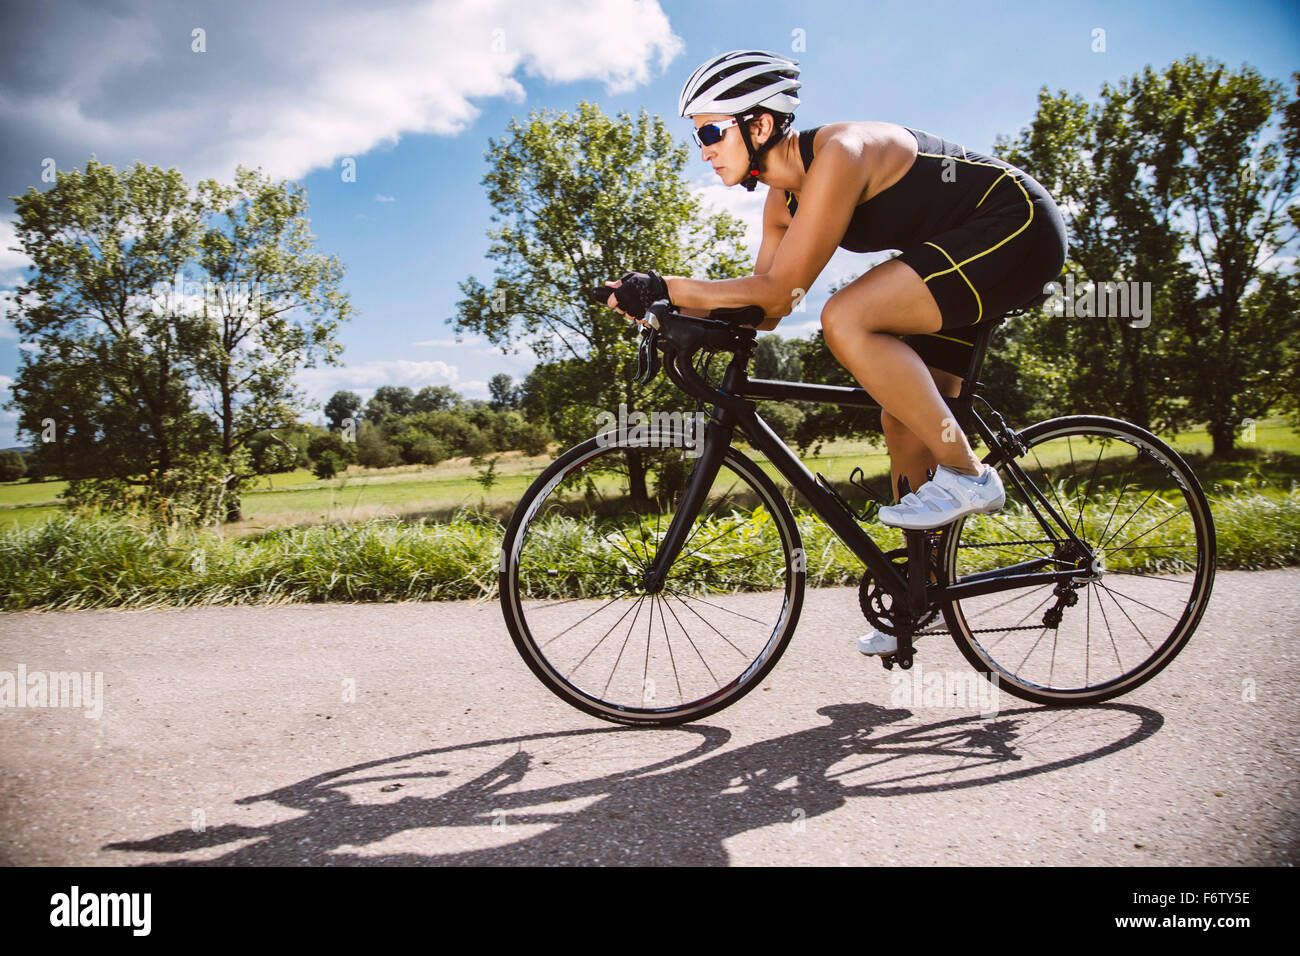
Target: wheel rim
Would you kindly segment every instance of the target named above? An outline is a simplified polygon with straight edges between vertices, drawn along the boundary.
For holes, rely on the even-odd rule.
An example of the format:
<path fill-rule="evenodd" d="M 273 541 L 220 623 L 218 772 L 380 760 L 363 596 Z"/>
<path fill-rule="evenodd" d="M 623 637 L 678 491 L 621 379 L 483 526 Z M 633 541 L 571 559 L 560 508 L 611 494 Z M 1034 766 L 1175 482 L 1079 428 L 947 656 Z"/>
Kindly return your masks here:
<path fill-rule="evenodd" d="M 1034 561 L 1048 568 L 1076 567 L 1079 572 L 1066 587 L 1047 585 L 997 592 L 949 603 L 951 631 L 965 643 L 977 667 L 991 672 L 1009 689 L 1040 700 L 1098 700 L 1124 692 L 1152 676 L 1169 662 L 1193 631 L 1208 598 L 1213 572 L 1213 529 L 1207 505 L 1182 461 L 1152 437 L 1089 421 L 1050 428 L 1028 439 L 1029 451 L 1017 461 L 1052 506 L 1068 520 L 1089 551 L 1062 542 L 1062 532 L 1049 536 L 1027 510 L 1003 463 L 997 465 L 1007 491 L 1007 504 L 1000 512 L 964 518 L 949 544 L 948 563 L 952 580 L 960 582 L 1011 565 Z"/>
<path fill-rule="evenodd" d="M 729 451 L 662 589 L 648 594 L 641 577 L 675 512 L 677 497 L 695 460 L 684 456 L 680 439 L 591 447 L 556 472 L 531 500 L 509 550 L 503 557 L 509 610 L 514 617 L 521 651 L 535 671 L 562 697 L 589 710 L 615 719 L 651 721 L 698 716 L 730 703 L 760 680 L 782 650 L 796 612 L 796 595 L 802 569 L 795 560 L 797 533 L 786 521 L 770 484 L 761 480 L 753 463 Z M 641 506 L 630 493 L 634 456 L 641 459 L 648 498 Z"/>

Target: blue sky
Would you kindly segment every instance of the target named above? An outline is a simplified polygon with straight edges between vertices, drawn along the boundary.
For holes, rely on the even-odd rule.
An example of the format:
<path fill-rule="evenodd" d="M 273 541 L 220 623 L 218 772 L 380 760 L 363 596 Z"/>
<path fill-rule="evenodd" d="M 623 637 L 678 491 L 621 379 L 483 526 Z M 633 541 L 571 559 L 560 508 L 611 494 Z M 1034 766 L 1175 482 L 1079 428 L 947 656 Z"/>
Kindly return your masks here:
<path fill-rule="evenodd" d="M 191 182 L 208 175 L 228 178 L 238 162 L 305 183 L 318 250 L 338 255 L 357 316 L 339 329 L 346 367 L 305 370 L 297 381 L 317 401 L 345 387 L 367 398 L 378 385 L 449 384 L 469 397 L 486 397 L 486 381 L 500 371 L 521 379 L 534 363 L 527 351 L 509 355 L 471 338 L 457 345 L 447 321 L 468 275 L 491 285 L 494 262 L 485 258 L 490 209 L 482 186 L 488 137 L 500 138 L 512 116 L 524 122 L 533 109 L 571 110 L 584 98 L 611 114 L 644 110 L 664 116 L 685 143 L 692 123 L 675 115 L 678 93 L 689 72 L 711 54 L 738 48 L 769 49 L 798 59 L 803 73 L 797 129 L 843 120 L 884 120 L 923 129 L 987 154 L 999 134 L 1014 134 L 1030 122 L 1040 86 L 1096 98 L 1102 85 L 1196 52 L 1237 68 L 1246 63 L 1284 84 L 1300 63 L 1300 4 L 1278 0 L 1170 3 L 1096 2 L 775 2 L 771 0 L 438 0 L 432 2 L 168 3 L 126 0 L 107 6 L 61 0 L 0 13 L 0 183 L 4 197 L 40 187 L 41 160 L 53 156 L 59 168 L 82 167 L 90 154 L 120 167 L 136 161 L 179 168 Z M 723 188 L 696 150 L 688 173 L 706 204 L 744 218 L 755 253 L 764 189 Z M 811 289 L 805 308 L 782 321 L 781 335 L 808 334 L 831 287 L 881 259 L 839 250 Z M 0 320 L 0 395 L 6 398 L 21 355 L 15 330 Z M 20 254 L 0 248 L 0 290 L 14 287 L 25 263 Z M 13 245 L 12 202 L 0 198 L 0 247 Z M 16 411 L 0 411 L 0 447 L 16 444 Z M 342 181 L 342 158 L 356 160 L 356 182 Z M 204 29 L 205 53 L 192 51 L 195 28 Z M 1105 52 L 1094 51 L 1094 30 L 1104 30 Z"/>

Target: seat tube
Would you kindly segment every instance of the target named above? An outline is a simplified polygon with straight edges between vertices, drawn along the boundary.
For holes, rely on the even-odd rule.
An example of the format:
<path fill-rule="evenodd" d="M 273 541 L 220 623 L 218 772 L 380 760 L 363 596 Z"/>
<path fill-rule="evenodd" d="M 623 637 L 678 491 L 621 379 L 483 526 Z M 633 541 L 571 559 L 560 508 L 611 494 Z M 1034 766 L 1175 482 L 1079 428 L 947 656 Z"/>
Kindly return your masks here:
<path fill-rule="evenodd" d="M 723 407 L 716 407 L 706 425 L 703 448 L 687 481 L 673 518 L 657 550 L 655 558 L 645 573 L 645 587 L 652 593 L 657 592 L 682 547 L 715 479 L 732 439 L 734 428 L 734 414 Z"/>

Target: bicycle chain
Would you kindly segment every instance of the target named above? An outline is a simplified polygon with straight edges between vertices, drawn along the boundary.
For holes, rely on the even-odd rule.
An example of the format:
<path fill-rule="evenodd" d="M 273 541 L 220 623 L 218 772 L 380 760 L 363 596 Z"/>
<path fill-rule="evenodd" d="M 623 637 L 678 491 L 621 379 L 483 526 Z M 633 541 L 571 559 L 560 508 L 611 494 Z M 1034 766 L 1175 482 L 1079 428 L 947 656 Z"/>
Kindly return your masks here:
<path fill-rule="evenodd" d="M 1000 542 L 965 544 L 959 544 L 958 548 L 982 548 L 997 547 L 1006 548 L 1011 545 L 1034 544 L 1049 544 L 1054 545 L 1059 542 L 1049 539 L 1036 539 L 1032 540 L 1009 542 Z"/>

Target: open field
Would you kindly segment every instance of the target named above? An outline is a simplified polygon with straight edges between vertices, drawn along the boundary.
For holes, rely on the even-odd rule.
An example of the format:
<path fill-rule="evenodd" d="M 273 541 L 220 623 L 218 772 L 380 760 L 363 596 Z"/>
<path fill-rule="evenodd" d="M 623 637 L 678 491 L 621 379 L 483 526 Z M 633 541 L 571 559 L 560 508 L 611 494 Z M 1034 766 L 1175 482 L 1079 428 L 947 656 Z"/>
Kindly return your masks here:
<path fill-rule="evenodd" d="M 485 496 L 468 458 L 451 459 L 434 466 L 407 466 L 375 470 L 354 466 L 334 480 L 322 481 L 306 469 L 258 478 L 243 494 L 245 520 L 222 528 L 225 535 L 241 536 L 275 527 L 297 527 L 342 521 L 355 522 L 380 517 L 447 519 L 461 508 L 481 508 L 500 517 L 506 517 L 533 479 L 552 460 L 547 456 L 528 457 L 516 451 L 501 453 L 491 494 Z M 1242 443 L 1241 448 L 1255 452 L 1256 457 L 1229 462 L 1211 462 L 1202 458 L 1191 462 L 1208 494 L 1226 493 L 1244 486 L 1267 494 L 1286 489 L 1300 479 L 1300 435 L 1280 417 L 1259 422 L 1254 443 Z M 863 497 L 844 484 L 855 467 L 862 467 L 868 481 L 884 492 L 888 487 L 888 457 L 882 444 L 860 439 L 825 443 L 819 455 L 801 458 L 806 467 L 827 477 L 856 504 Z M 56 497 L 68 486 L 66 481 L 21 482 L 0 483 L 0 530 L 39 524 L 63 510 Z M 1199 456 L 1207 454 L 1211 443 L 1203 428 L 1176 434 L 1171 443 L 1184 455 Z M 776 477 L 775 469 L 766 465 L 764 470 Z M 756 459 L 764 457 L 746 449 Z"/>

